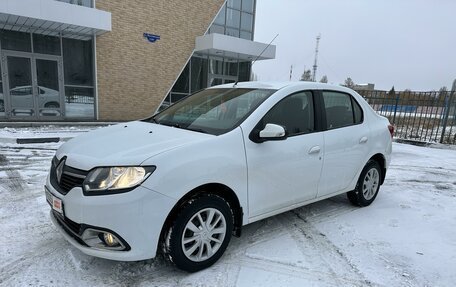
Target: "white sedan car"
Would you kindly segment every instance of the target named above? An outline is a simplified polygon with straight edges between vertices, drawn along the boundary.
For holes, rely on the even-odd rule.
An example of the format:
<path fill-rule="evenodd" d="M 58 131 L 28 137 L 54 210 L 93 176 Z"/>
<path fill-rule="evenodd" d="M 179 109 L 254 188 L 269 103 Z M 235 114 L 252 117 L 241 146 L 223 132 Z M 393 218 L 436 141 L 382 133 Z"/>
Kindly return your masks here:
<path fill-rule="evenodd" d="M 219 259 L 227 247 L 232 235 L 240 237 L 242 226 L 298 207 L 346 192 L 349 200 L 358 206 L 367 206 L 373 202 L 384 180 L 390 160 L 393 129 L 387 119 L 376 114 L 360 95 L 349 89 L 337 86 L 307 82 L 268 83 L 246 82 L 212 87 L 184 99 L 148 119 L 111 126 L 82 135 L 62 145 L 56 153 L 45 187 L 47 200 L 51 206 L 51 219 L 66 239 L 83 253 L 104 258 L 126 261 L 141 260 L 155 257 L 158 251 L 162 251 L 181 269 L 192 272 L 208 267 Z"/>

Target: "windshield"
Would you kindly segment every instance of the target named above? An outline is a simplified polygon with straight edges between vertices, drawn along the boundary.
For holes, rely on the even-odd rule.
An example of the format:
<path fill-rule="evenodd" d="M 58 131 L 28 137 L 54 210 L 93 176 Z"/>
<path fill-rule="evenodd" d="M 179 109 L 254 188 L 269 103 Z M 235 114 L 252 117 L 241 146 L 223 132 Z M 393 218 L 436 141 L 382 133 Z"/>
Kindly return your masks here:
<path fill-rule="evenodd" d="M 169 126 L 217 135 L 225 133 L 235 128 L 268 97 L 277 90 L 265 89 L 220 88 L 214 89 L 207 89 L 190 96 L 180 101 L 154 116 L 146 121 Z"/>

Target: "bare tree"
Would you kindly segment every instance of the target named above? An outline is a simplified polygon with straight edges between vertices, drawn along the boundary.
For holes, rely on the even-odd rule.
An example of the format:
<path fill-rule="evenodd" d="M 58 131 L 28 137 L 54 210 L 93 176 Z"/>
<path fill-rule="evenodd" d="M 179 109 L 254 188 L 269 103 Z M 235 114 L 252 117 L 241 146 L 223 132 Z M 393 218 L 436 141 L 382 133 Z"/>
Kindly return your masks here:
<path fill-rule="evenodd" d="M 308 70 L 304 70 L 304 72 L 301 77 L 301 81 L 312 81 L 312 73 L 310 69 Z"/>
<path fill-rule="evenodd" d="M 345 80 L 345 81 L 343 85 L 344 86 L 350 88 L 354 88 L 355 84 L 353 80 L 349 77 Z"/>

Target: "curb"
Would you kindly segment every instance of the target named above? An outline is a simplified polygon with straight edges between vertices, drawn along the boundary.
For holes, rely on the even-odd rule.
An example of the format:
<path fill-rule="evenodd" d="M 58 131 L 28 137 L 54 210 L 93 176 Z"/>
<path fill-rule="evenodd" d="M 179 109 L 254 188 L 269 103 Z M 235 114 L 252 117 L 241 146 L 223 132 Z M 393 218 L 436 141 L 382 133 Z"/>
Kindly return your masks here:
<path fill-rule="evenodd" d="M 62 141 L 63 142 L 67 141 L 73 138 L 74 137 L 49 137 L 45 138 L 0 138 L 0 143 L 21 144 L 28 144 L 47 143 L 57 143 Z"/>

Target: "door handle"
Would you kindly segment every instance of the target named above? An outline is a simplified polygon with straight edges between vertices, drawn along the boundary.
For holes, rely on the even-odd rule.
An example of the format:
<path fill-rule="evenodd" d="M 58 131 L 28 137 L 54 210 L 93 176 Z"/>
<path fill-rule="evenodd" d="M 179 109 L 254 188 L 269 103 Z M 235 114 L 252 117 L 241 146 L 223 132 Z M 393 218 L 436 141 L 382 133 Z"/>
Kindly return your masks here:
<path fill-rule="evenodd" d="M 311 148 L 310 148 L 308 152 L 308 154 L 315 154 L 319 153 L 321 149 L 320 146 L 315 146 Z"/>
<path fill-rule="evenodd" d="M 363 137 L 359 140 L 360 145 L 361 144 L 366 143 L 368 140 L 369 139 L 365 136 Z"/>

